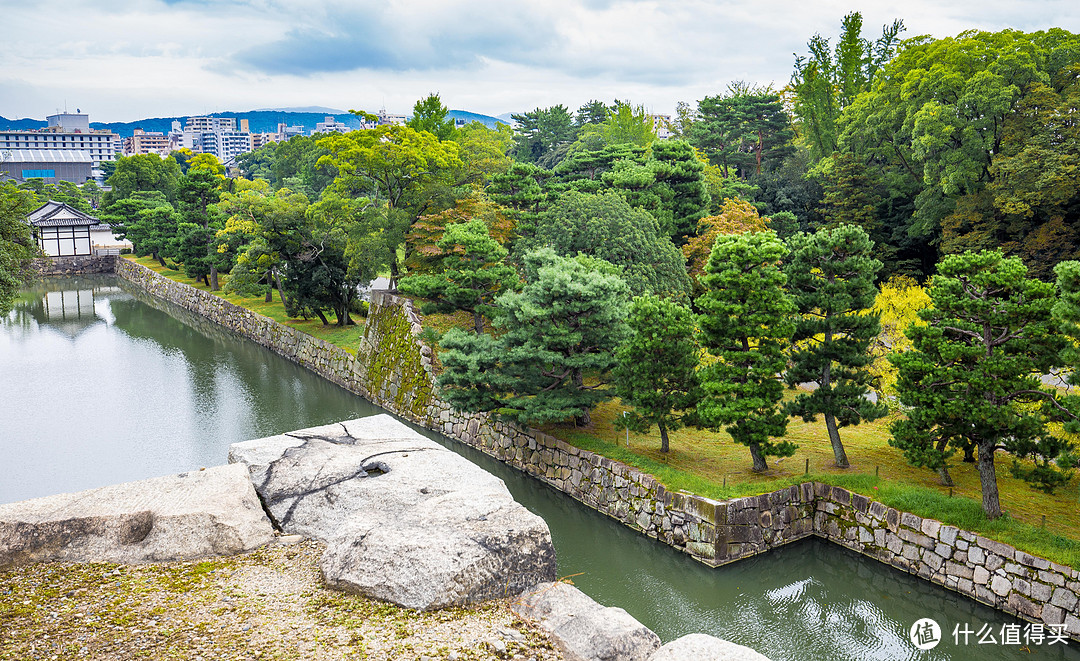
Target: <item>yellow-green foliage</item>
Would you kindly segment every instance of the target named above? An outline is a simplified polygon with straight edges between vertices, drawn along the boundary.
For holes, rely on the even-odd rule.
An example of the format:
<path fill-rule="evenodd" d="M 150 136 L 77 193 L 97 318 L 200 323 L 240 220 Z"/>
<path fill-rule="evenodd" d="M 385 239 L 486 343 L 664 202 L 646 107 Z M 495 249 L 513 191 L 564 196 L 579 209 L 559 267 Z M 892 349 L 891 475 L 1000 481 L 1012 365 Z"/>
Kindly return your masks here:
<path fill-rule="evenodd" d="M 897 371 L 886 358 L 889 353 L 911 350 L 912 343 L 903 332 L 912 324 L 925 324 L 918 316 L 918 312 L 930 305 L 930 298 L 924 289 L 912 278 L 903 275 L 893 277 L 881 285 L 880 291 L 870 312 L 880 314 L 881 332 L 871 348 L 874 359 L 870 366 L 870 371 L 877 382 L 879 392 L 883 393 L 890 403 L 895 402 Z"/>

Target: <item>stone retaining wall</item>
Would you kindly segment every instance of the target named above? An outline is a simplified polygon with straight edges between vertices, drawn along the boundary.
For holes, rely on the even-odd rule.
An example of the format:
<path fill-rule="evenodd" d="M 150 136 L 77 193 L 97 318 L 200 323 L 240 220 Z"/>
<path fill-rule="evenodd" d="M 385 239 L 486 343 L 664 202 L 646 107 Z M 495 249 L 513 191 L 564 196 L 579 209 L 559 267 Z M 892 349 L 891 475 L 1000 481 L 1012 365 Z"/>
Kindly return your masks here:
<path fill-rule="evenodd" d="M 814 534 L 1030 621 L 1066 626 L 1071 637 L 1080 641 L 1080 573 L 963 530 L 901 512 L 844 489 L 818 483 L 804 483 L 762 495 L 719 501 L 687 493 L 672 493 L 650 475 L 616 461 L 570 445 L 542 432 L 478 414 L 460 414 L 436 396 L 431 349 L 420 340 L 421 320 L 409 300 L 384 292 L 373 292 L 367 325 L 356 355 L 227 302 L 217 296 L 171 280 L 127 259 L 117 261 L 116 273 L 153 294 L 210 319 L 298 363 L 399 416 L 471 446 L 545 482 L 585 504 L 710 566 L 720 566 Z"/>
<path fill-rule="evenodd" d="M 71 256 L 67 257 L 50 257 L 34 259 L 33 268 L 40 276 L 55 276 L 101 274 L 115 273 L 117 266 L 118 256 Z"/>

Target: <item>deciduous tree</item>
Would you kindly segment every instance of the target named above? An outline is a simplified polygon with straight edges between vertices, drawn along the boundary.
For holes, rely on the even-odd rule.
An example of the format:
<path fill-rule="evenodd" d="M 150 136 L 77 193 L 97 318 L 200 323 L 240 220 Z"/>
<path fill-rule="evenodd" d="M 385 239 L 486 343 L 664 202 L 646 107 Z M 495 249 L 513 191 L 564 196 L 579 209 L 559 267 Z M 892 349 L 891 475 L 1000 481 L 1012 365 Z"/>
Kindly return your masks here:
<path fill-rule="evenodd" d="M 10 181 L 0 182 L 0 315 L 4 315 L 11 310 L 15 295 L 32 277 L 31 261 L 41 253 L 26 221 L 27 215 L 32 212 L 37 205 L 32 193 L 20 190 Z"/>

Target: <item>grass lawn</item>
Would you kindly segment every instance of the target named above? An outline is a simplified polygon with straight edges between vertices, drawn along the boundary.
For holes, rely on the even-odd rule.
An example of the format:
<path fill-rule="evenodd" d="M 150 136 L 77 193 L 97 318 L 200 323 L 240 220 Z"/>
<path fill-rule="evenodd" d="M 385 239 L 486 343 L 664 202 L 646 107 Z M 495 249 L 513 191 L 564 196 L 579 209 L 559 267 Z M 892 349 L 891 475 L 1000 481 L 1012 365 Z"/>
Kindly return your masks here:
<path fill-rule="evenodd" d="M 836 469 L 824 422 L 805 423 L 799 418 L 791 418 L 786 437 L 800 446 L 794 457 L 770 461 L 770 469 L 761 475 L 752 472 L 749 449 L 730 440 L 729 435 L 690 428 L 670 433 L 671 451 L 666 455 L 660 452 L 659 431 L 643 434 L 630 433 L 628 448 L 626 431 L 616 431 L 611 422 L 627 408 L 615 399 L 594 409 L 591 426 L 577 429 L 572 424 L 548 425 L 541 429 L 574 445 L 635 466 L 657 477 L 666 487 L 721 499 L 763 493 L 812 479 L 848 488 L 897 508 L 977 532 L 1055 561 L 1080 568 L 1080 522 L 1078 518 L 1078 481 L 1075 477 L 1052 496 L 1041 492 L 1010 476 L 1011 456 L 999 452 L 996 463 L 1002 507 L 1009 516 L 990 522 L 982 513 L 980 484 L 976 467 L 954 456 L 951 471 L 956 487 L 942 487 L 935 472 L 908 466 L 900 451 L 888 445 L 891 417 L 840 431 L 852 468 Z"/>
<path fill-rule="evenodd" d="M 317 318 L 308 320 L 289 318 L 276 292 L 272 302 L 267 303 L 262 296 L 246 297 L 219 291 L 212 293 L 230 302 L 271 318 L 279 322 L 336 345 L 354 354 L 364 331 L 363 319 L 355 314 L 351 315 L 357 325 L 345 327 L 339 327 L 333 324 L 326 326 Z M 163 267 L 150 256 L 142 257 L 127 255 L 125 257 L 171 279 L 208 292 L 209 288 L 201 281 L 192 280 L 181 271 Z M 219 274 L 219 283 L 223 288 L 228 279 L 228 274 Z"/>

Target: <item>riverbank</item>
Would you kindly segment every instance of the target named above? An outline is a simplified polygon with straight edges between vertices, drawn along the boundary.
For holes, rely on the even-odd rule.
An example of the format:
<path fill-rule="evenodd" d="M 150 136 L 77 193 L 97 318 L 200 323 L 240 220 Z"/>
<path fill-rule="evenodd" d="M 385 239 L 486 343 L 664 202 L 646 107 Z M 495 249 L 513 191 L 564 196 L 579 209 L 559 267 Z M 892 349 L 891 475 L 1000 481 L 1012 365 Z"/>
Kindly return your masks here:
<path fill-rule="evenodd" d="M 341 659 L 481 661 L 512 658 L 554 661 L 561 658 L 544 632 L 510 612 L 509 600 L 494 600 L 477 607 L 418 612 L 322 587 L 318 565 L 323 545 L 308 540 L 292 544 L 276 544 L 239 556 L 196 562 L 138 565 L 40 563 L 0 572 L 0 661 L 88 658 L 104 661 L 135 659 L 330 661 Z"/>
<path fill-rule="evenodd" d="M 373 298 L 371 319 L 355 356 L 334 345 L 304 336 L 211 295 L 160 277 L 129 261 L 120 260 L 118 273 L 150 291 L 197 312 L 298 362 L 404 418 L 465 443 L 551 485 L 584 504 L 713 567 L 770 550 L 775 547 L 812 534 L 848 546 L 853 549 L 1006 612 L 1049 625 L 1065 625 L 1072 636 L 1080 636 L 1080 575 L 1064 566 L 1045 577 L 1011 561 L 1023 556 L 1025 552 L 998 545 L 993 569 L 976 575 L 977 565 L 960 546 L 937 549 L 921 524 L 906 531 L 901 529 L 909 514 L 863 498 L 858 506 L 847 490 L 832 491 L 832 500 L 842 496 L 847 502 L 827 502 L 829 487 L 808 484 L 755 498 L 720 501 L 692 494 L 672 492 L 650 474 L 587 450 L 582 450 L 541 431 L 455 411 L 435 394 L 431 349 L 420 340 L 421 322 L 409 301 L 384 293 Z M 825 518 L 807 515 L 822 507 L 831 515 L 838 506 L 843 523 L 833 531 Z M 1074 598 L 1066 606 L 1051 605 L 1048 600 L 1064 582 Z M 880 508 L 883 519 L 865 520 L 867 507 Z M 931 520 L 924 524 L 933 530 L 950 532 L 943 522 Z M 761 516 L 748 516 L 755 507 Z"/>

